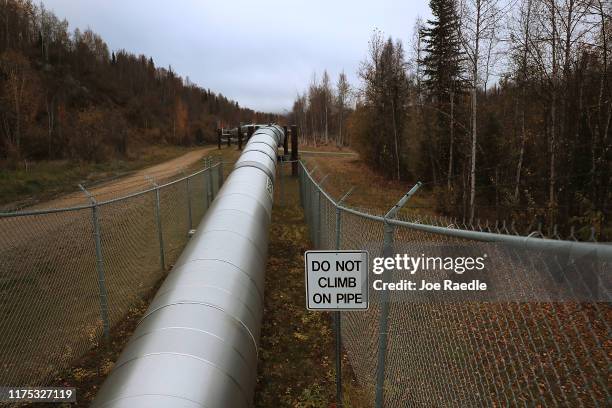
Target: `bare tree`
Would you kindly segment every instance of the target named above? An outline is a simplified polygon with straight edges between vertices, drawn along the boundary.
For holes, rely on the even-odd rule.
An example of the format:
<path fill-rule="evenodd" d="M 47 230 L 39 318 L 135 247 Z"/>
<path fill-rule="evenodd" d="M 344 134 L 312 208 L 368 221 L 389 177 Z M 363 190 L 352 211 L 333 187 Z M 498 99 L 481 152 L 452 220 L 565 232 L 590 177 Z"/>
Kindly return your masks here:
<path fill-rule="evenodd" d="M 337 143 L 339 147 L 343 146 L 345 142 L 343 138 L 343 131 L 345 118 L 345 114 L 349 100 L 351 90 L 345 73 L 342 71 L 339 75 L 337 85 L 337 105 L 339 117 Z"/>
<path fill-rule="evenodd" d="M 471 87 L 471 134 L 470 181 L 469 220 L 473 223 L 475 210 L 476 182 L 476 169 L 478 138 L 478 104 L 477 99 L 479 87 L 483 86 L 483 81 L 481 77 L 481 70 L 489 71 L 490 58 L 483 58 L 483 50 L 491 50 L 495 41 L 495 31 L 499 24 L 501 12 L 498 6 L 498 0 L 463 0 L 460 7 L 460 20 L 461 40 L 467 61 Z"/>
<path fill-rule="evenodd" d="M 322 76 L 321 89 L 321 94 L 323 106 L 324 133 L 325 141 L 326 145 L 329 141 L 329 115 L 330 107 L 332 99 L 332 92 L 331 83 L 329 75 L 325 69 Z"/>
<path fill-rule="evenodd" d="M 516 102 L 520 107 L 520 126 L 521 130 L 519 154 L 516 169 L 514 196 L 514 201 L 518 202 L 519 196 L 522 170 L 525 152 L 525 147 L 527 138 L 526 127 L 526 108 L 527 104 L 526 91 L 528 84 L 528 74 L 531 27 L 533 24 L 533 0 L 522 0 L 514 26 L 510 30 L 510 39 L 513 46 L 512 51 L 518 66 L 517 69 L 518 75 L 517 82 L 520 88 L 520 103 Z"/>

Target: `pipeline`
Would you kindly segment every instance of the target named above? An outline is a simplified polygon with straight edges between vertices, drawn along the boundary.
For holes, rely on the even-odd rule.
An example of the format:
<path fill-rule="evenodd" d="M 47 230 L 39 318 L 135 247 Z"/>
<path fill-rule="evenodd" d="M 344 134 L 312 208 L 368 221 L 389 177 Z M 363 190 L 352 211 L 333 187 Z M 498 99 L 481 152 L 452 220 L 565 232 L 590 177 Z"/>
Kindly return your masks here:
<path fill-rule="evenodd" d="M 278 147 L 282 145 L 285 136 L 280 126 L 268 126 L 258 129 L 249 140 L 229 176 L 185 249 L 159 290 L 93 402 L 92 407 L 137 408 L 175 407 L 236 408 L 251 406 L 256 382 L 257 351 L 263 310 L 264 280 L 273 197 L 273 190 Z"/>

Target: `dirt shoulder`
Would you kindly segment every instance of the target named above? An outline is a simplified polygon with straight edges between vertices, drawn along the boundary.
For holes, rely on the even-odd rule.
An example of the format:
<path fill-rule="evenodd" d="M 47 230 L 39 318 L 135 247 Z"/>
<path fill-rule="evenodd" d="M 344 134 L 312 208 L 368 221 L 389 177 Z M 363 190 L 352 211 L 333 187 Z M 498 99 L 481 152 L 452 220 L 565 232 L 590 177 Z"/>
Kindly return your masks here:
<path fill-rule="evenodd" d="M 357 154 L 335 155 L 331 154 L 304 153 L 302 159 L 312 173 L 314 169 L 313 177 L 318 181 L 325 177 L 324 188 L 334 199 L 339 199 L 348 191 L 352 189 L 350 196 L 344 202 L 349 206 L 363 209 L 380 214 L 384 214 L 397 203 L 400 198 L 413 187 L 417 180 L 389 180 L 366 165 Z M 433 195 L 423 187 L 410 201 L 402 211 L 403 214 L 417 215 L 435 215 L 437 212 L 433 203 Z"/>
<path fill-rule="evenodd" d="M 334 365 L 332 350 L 333 342 L 333 335 L 329 318 L 326 313 L 309 312 L 305 306 L 304 272 L 303 253 L 310 248 L 307 227 L 304 222 L 303 212 L 299 204 L 297 179 L 285 180 L 284 205 L 280 205 L 278 186 L 273 213 L 266 276 L 264 315 L 260 345 L 260 358 L 258 368 L 258 384 L 255 399 L 255 407 L 328 407 L 333 399 L 335 390 L 333 369 Z"/>
<path fill-rule="evenodd" d="M 167 147 L 153 147 L 143 154 L 143 157 L 129 162 L 120 160 L 104 164 L 96 164 L 61 162 L 44 162 L 31 164 L 28 170 L 21 169 L 12 171 L 0 170 L 0 190 L 1 198 L 0 211 L 9 211 L 16 208 L 27 209 L 58 208 L 86 204 L 87 200 L 77 186 L 81 182 L 99 201 L 120 196 L 149 187 L 151 183 L 144 176 L 154 177 L 158 182 L 164 182 L 187 171 L 202 167 L 201 159 L 214 150 L 213 146 L 190 149 L 169 146 Z"/>
<path fill-rule="evenodd" d="M 264 311 L 259 353 L 258 380 L 254 407 L 292 407 L 307 408 L 336 407 L 335 360 L 335 337 L 330 313 L 307 311 L 305 302 L 304 251 L 312 249 L 303 211 L 299 204 L 298 178 L 284 177 L 282 184 L 277 179 L 266 273 Z M 347 356 L 343 354 L 343 372 L 344 408 L 370 406 L 356 381 L 349 365 Z"/>
<path fill-rule="evenodd" d="M 151 177 L 159 183 L 167 181 L 178 175 L 179 176 L 191 169 L 196 165 L 200 168 L 204 166 L 202 159 L 214 148 L 209 147 L 205 148 L 199 148 L 158 164 L 141 169 L 127 175 L 86 188 L 99 201 L 105 200 L 126 195 L 133 192 L 149 188 L 151 187 L 151 181 L 146 177 Z M 31 207 L 29 209 L 42 208 L 60 208 L 87 204 L 87 199 L 81 191 L 76 191 Z"/>

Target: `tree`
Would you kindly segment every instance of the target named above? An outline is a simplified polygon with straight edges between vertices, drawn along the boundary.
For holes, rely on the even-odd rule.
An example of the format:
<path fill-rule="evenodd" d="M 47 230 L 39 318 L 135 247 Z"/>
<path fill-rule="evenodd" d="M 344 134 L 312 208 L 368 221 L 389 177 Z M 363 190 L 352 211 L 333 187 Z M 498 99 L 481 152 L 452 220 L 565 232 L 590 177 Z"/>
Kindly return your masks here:
<path fill-rule="evenodd" d="M 425 86 L 433 97 L 438 119 L 438 134 L 437 139 L 439 144 L 446 144 L 444 139 L 448 138 L 448 157 L 447 186 L 450 191 L 453 167 L 455 136 L 455 95 L 462 90 L 462 79 L 463 71 L 459 32 L 459 20 L 455 0 L 431 0 L 430 5 L 434 19 L 428 21 L 425 27 L 419 27 L 420 33 L 419 43 L 423 42 L 425 57 L 419 62 L 424 68 Z M 435 168 L 431 170 L 436 173 Z M 448 121 L 448 126 L 444 125 Z"/>
<path fill-rule="evenodd" d="M 321 95 L 323 107 L 324 133 L 325 141 L 326 145 L 329 141 L 329 114 L 331 102 L 333 98 L 333 91 L 332 91 L 330 78 L 326 70 L 324 70 L 321 83 Z"/>
<path fill-rule="evenodd" d="M 402 137 L 404 133 L 407 115 L 407 105 L 409 98 L 409 83 L 406 73 L 406 66 L 403 47 L 400 41 L 393 42 L 391 37 L 384 41 L 380 32 L 375 32 L 371 38 L 368 57 L 362 64 L 359 74 L 363 82 L 363 101 L 366 111 L 370 118 L 370 125 L 361 137 L 362 143 L 373 143 L 374 149 L 368 149 L 369 155 L 368 159 L 389 175 L 400 181 L 402 169 Z M 394 163 L 394 168 L 388 166 L 389 161 Z"/>
<path fill-rule="evenodd" d="M 523 0 L 520 5 L 519 14 L 510 32 L 510 40 L 513 45 L 512 50 L 512 57 L 516 64 L 516 81 L 520 89 L 520 101 L 516 101 L 520 108 L 520 122 L 521 130 L 519 156 L 517 162 L 514 194 L 513 198 L 515 203 L 518 203 L 525 149 L 527 139 L 526 120 L 528 101 L 526 96 L 527 92 L 529 76 L 529 56 L 530 52 L 531 28 L 533 24 L 533 0 Z"/>
<path fill-rule="evenodd" d="M 495 31 L 498 26 L 501 14 L 497 4 L 498 0 L 466 0 L 461 3 L 460 38 L 463 50 L 465 54 L 470 78 L 471 106 L 471 129 L 470 182 L 469 217 L 470 224 L 474 220 L 476 191 L 476 170 L 478 138 L 478 88 L 485 84 L 487 77 L 482 82 L 481 71 L 482 67 L 488 73 L 490 60 L 490 54 L 496 40 Z M 488 51 L 486 58 L 483 58 L 483 49 Z"/>
<path fill-rule="evenodd" d="M 346 112 L 351 90 L 345 73 L 342 71 L 339 75 L 337 85 L 337 106 L 339 114 L 337 145 L 341 147 L 345 144 L 343 137 L 343 133 L 345 117 L 345 112 Z"/>
<path fill-rule="evenodd" d="M 5 144 L 8 155 L 20 160 L 22 153 L 22 138 L 27 128 L 32 125 L 38 109 L 39 99 L 39 79 L 31 68 L 28 60 L 20 52 L 8 51 L 0 55 L 0 72 L 5 78 L 1 96 L 2 110 L 0 114 L 2 122 L 2 128 L 5 138 Z"/>

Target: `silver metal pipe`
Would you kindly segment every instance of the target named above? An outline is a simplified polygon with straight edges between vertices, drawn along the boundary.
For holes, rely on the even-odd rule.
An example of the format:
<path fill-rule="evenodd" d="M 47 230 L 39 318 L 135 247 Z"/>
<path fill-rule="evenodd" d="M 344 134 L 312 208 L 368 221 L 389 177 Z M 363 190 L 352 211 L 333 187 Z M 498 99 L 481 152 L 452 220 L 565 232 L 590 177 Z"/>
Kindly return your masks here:
<path fill-rule="evenodd" d="M 218 408 L 251 406 L 256 380 L 257 353 L 263 307 L 264 279 L 273 197 L 273 184 L 276 162 L 266 150 L 245 149 L 180 258 L 161 287 L 99 392 L 92 406 L 121 408 L 192 407 Z M 284 134 L 279 126 L 270 126 L 257 130 L 257 141 L 267 139 L 269 145 L 277 148 L 283 144 Z"/>

